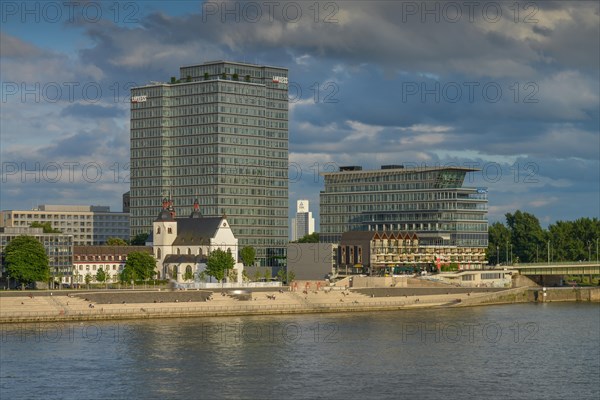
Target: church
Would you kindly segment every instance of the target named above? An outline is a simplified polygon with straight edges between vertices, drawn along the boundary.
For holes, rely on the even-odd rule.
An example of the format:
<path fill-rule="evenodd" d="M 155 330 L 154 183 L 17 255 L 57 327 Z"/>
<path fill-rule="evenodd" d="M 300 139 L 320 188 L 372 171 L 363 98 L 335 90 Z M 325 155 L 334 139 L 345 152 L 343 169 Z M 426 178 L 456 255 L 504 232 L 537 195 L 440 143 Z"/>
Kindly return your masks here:
<path fill-rule="evenodd" d="M 206 260 L 211 251 L 218 249 L 230 252 L 236 262 L 234 269 L 235 281 L 240 284 L 242 280 L 243 263 L 238 262 L 238 243 L 224 214 L 222 217 L 204 217 L 200 212 L 198 200 L 194 201 L 193 208 L 189 217 L 176 217 L 172 199 L 164 198 L 162 204 L 162 209 L 153 224 L 153 231 L 151 241 L 155 258 L 157 259 L 158 279 L 171 279 L 179 283 L 192 282 L 198 277 L 207 282 L 215 282 L 213 277 L 205 276 Z"/>

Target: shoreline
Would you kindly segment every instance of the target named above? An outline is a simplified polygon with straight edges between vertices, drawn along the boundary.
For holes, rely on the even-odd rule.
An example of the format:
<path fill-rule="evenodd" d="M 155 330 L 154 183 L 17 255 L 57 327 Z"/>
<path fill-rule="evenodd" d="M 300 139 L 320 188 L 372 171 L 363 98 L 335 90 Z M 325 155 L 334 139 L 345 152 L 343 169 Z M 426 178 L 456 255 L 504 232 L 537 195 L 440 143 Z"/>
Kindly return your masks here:
<path fill-rule="evenodd" d="M 548 288 L 545 297 L 541 288 L 523 287 L 492 292 L 455 294 L 371 298 L 357 293 L 337 293 L 333 295 L 315 292 L 304 297 L 296 292 L 277 292 L 272 295 L 278 297 L 280 302 L 265 299 L 270 295 L 260 291 L 252 301 L 239 301 L 226 296 L 218 296 L 212 301 L 201 302 L 188 300 L 184 303 L 174 302 L 135 303 L 131 304 L 90 303 L 88 299 L 74 296 L 0 296 L 0 324 L 48 322 L 92 321 L 196 317 L 212 317 L 301 314 L 396 311 L 403 310 L 468 307 L 536 302 L 600 302 L 600 287 L 578 288 Z M 78 294 L 91 297 L 92 292 Z M 178 295 L 186 293 L 170 292 Z"/>

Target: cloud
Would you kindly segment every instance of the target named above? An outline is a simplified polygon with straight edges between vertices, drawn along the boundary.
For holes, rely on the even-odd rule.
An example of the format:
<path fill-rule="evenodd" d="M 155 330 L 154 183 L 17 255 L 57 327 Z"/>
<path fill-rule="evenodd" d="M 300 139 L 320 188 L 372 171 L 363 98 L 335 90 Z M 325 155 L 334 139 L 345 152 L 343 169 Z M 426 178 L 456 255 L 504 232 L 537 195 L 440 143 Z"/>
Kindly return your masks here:
<path fill-rule="evenodd" d="M 383 164 L 420 163 L 433 164 L 479 162 L 481 166 L 499 164 L 502 176 L 497 182 L 482 173 L 467 184 L 490 187 L 490 220 L 521 207 L 552 219 L 597 214 L 600 173 L 600 112 L 598 3 L 590 2 L 537 2 L 526 10 L 521 2 L 517 19 L 509 3 L 494 3 L 502 8 L 502 17 L 495 21 L 478 10 L 470 22 L 463 3 L 459 22 L 448 22 L 443 2 L 427 3 L 427 7 L 439 7 L 439 16 L 420 14 L 426 2 L 354 2 L 321 3 L 317 16 L 312 3 L 279 2 L 271 20 L 264 9 L 261 21 L 251 22 L 241 14 L 222 19 L 222 14 L 202 15 L 200 11 L 176 14 L 171 8 L 153 4 L 136 24 L 116 24 L 109 20 L 65 25 L 64 30 L 80 37 L 68 52 L 53 50 L 24 38 L 42 34 L 33 30 L 26 36 L 4 30 L 0 33 L 2 82 L 41 86 L 39 101 L 22 97 L 22 90 L 4 99 L 0 112 L 2 160 L 36 162 L 99 162 L 108 180 L 113 163 L 125 164 L 129 157 L 128 88 L 178 75 L 179 67 L 221 58 L 288 67 L 296 98 L 289 105 L 290 161 L 302 166 L 302 178 L 290 183 L 291 205 L 297 196 L 310 198 L 314 212 L 323 181 L 318 173 L 344 164 L 376 168 Z M 62 190 L 70 199 L 109 198 L 117 205 L 127 184 L 102 181 L 91 184 L 80 178 L 78 183 L 23 185 L 13 182 L 3 186 L 3 204 L 20 204 L 24 199 L 46 195 L 59 203 Z M 54 102 L 43 94 L 43 86 L 56 82 L 64 91 Z M 302 8 L 302 17 L 292 23 L 281 11 L 293 3 Z M 99 85 L 102 95 L 96 100 L 82 91 L 87 82 Z M 221 8 L 242 7 L 242 2 L 215 2 Z M 64 86 L 67 81 L 77 84 L 72 98 Z M 405 8 L 411 4 L 419 8 L 413 15 Z M 496 87 L 502 91 L 498 99 L 491 98 Z"/>
<path fill-rule="evenodd" d="M 79 118 L 89 118 L 93 119 L 98 118 L 114 118 L 118 117 L 122 118 L 126 117 L 124 110 L 114 106 L 105 106 L 90 104 L 72 104 L 62 109 L 60 115 L 65 117 L 69 116 Z"/>

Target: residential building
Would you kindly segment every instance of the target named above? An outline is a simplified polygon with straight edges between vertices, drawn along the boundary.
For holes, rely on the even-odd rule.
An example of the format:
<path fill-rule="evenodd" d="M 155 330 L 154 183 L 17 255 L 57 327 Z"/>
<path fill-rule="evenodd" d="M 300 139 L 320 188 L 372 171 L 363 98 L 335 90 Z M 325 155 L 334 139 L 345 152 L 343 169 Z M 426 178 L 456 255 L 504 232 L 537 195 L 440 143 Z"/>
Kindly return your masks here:
<path fill-rule="evenodd" d="M 4 257 L 4 250 L 7 244 L 16 237 L 24 235 L 36 238 L 44 247 L 49 260 L 50 276 L 57 280 L 62 279 L 63 282 L 68 282 L 72 273 L 73 257 L 73 236 L 68 234 L 60 233 L 44 233 L 42 228 L 16 227 L 0 227 L 0 276 L 7 277 L 7 272 Z"/>
<path fill-rule="evenodd" d="M 460 246 L 445 244 L 439 245 L 423 243 L 417 233 L 411 232 L 385 231 L 351 231 L 343 233 L 337 252 L 336 263 L 338 271 L 346 274 L 359 273 L 375 275 L 411 273 L 422 271 L 439 271 L 451 268 L 459 270 L 466 270 L 481 269 L 487 264 L 485 258 L 485 248 L 478 246 Z"/>
<path fill-rule="evenodd" d="M 238 240 L 234 235 L 226 216 L 216 217 L 204 217 L 200 211 L 199 204 L 195 199 L 190 217 L 176 217 L 173 200 L 164 198 L 162 209 L 153 223 L 153 230 L 152 243 L 154 255 L 157 260 L 157 270 L 159 279 L 168 279 L 178 282 L 192 281 L 205 271 L 208 254 L 217 249 L 230 252 L 235 262 L 234 270 L 235 279 L 238 283 L 242 281 L 243 264 L 238 261 Z"/>
<path fill-rule="evenodd" d="M 129 240 L 129 214 L 121 212 L 111 212 L 108 206 L 55 205 L 40 205 L 32 210 L 8 210 L 0 211 L 0 227 L 29 227 L 33 222 L 44 223 L 49 222 L 51 227 L 58 230 L 62 233 L 73 236 L 74 245 L 102 245 L 111 237 Z"/>
<path fill-rule="evenodd" d="M 297 208 L 296 217 L 292 219 L 291 228 L 292 232 L 291 239 L 293 241 L 300 239 L 305 236 L 314 233 L 314 219 L 312 216 L 312 212 L 309 211 L 309 200 L 297 200 Z"/>
<path fill-rule="evenodd" d="M 96 283 L 96 275 L 101 268 L 107 275 L 107 283 L 119 282 L 119 275 L 122 271 L 125 265 L 128 255 L 133 252 L 153 253 L 152 248 L 147 246 L 75 246 L 73 258 L 72 283 L 78 284 L 82 284 L 86 283 L 85 276 L 90 274 L 90 282 Z"/>
<path fill-rule="evenodd" d="M 400 165 L 382 166 L 380 170 L 363 170 L 361 166 L 343 167 L 337 172 L 323 173 L 325 188 L 320 194 L 320 238 L 321 242 L 338 243 L 345 231 L 390 231 L 413 232 L 418 234 L 420 244 L 438 246 L 475 247 L 485 248 L 488 244 L 487 201 L 487 188 L 462 187 L 467 173 L 478 171 L 477 169 L 458 167 L 431 167 L 405 168 Z"/>
<path fill-rule="evenodd" d="M 154 218 L 160 211 L 159 199 L 168 195 L 177 204 L 191 204 L 198 197 L 203 214 L 208 217 L 218 217 L 226 213 L 231 227 L 241 246 L 253 246 L 257 253 L 257 263 L 264 265 L 278 262 L 284 254 L 288 238 L 288 70 L 284 68 L 235 62 L 215 61 L 180 68 L 180 80 L 172 78 L 170 83 L 155 83 L 133 88 L 131 92 L 131 186 L 130 190 L 131 236 L 151 231 Z"/>

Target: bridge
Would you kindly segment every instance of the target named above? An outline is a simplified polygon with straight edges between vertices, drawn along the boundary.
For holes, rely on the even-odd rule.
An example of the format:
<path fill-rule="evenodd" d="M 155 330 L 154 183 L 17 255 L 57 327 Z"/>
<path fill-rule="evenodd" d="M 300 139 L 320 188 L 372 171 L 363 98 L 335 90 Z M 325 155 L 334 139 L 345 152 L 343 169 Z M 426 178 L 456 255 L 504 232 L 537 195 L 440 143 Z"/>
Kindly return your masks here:
<path fill-rule="evenodd" d="M 600 275 L 600 262 L 566 262 L 564 263 L 547 263 L 521 264 L 505 267 L 510 270 L 516 270 L 522 275 L 530 276 L 553 275 Z"/>

